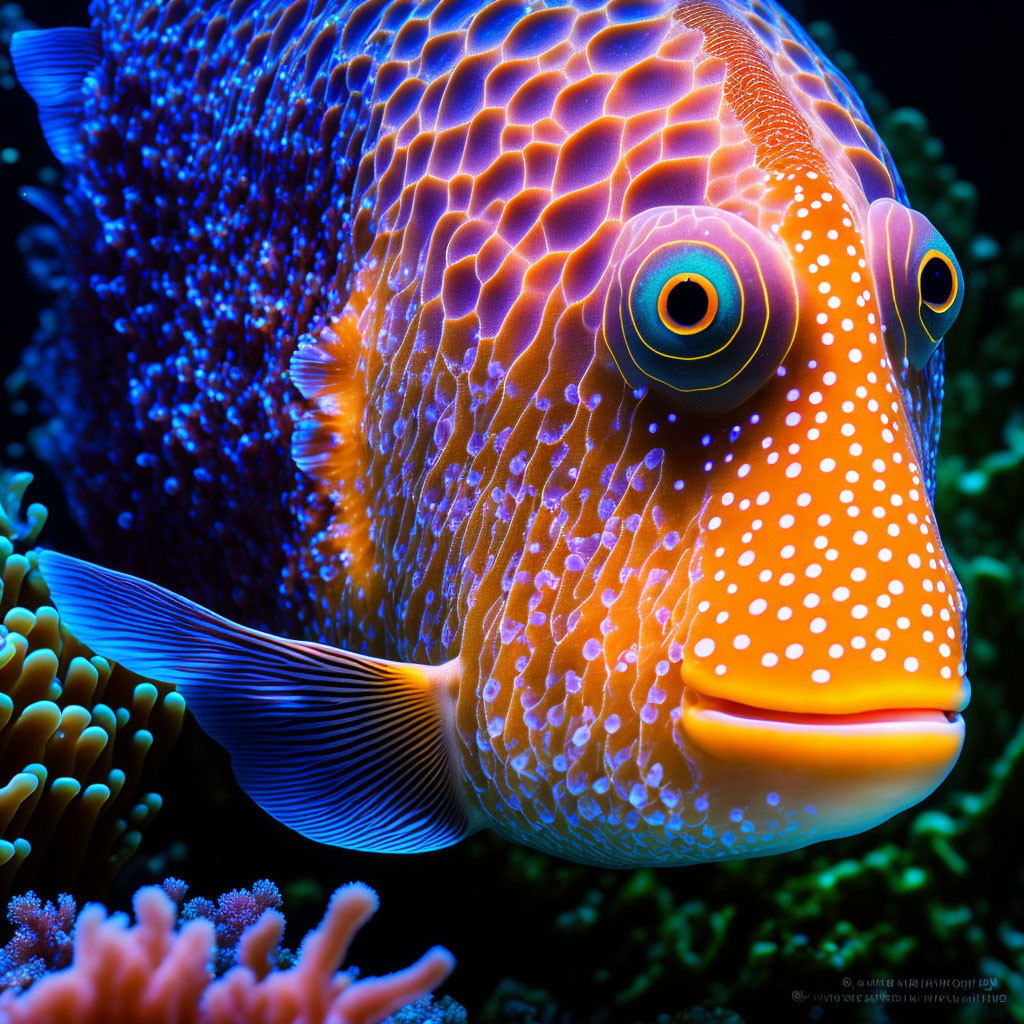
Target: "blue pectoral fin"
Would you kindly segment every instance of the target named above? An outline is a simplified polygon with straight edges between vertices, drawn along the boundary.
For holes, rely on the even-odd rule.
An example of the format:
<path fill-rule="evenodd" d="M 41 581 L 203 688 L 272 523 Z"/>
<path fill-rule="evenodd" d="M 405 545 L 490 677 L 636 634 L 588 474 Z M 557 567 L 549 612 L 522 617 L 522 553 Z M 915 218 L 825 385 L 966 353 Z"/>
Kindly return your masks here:
<path fill-rule="evenodd" d="M 40 123 L 48 144 L 56 157 L 66 166 L 75 159 L 84 102 L 82 87 L 85 78 L 100 62 L 102 53 L 100 32 L 87 28 L 65 27 L 46 30 L 19 31 L 12 35 L 10 49 L 16 75 L 21 85 L 34 99 L 39 109 Z"/>
<path fill-rule="evenodd" d="M 319 645 L 284 639 L 244 627 L 151 583 L 50 551 L 40 552 L 39 565 L 62 619 L 82 643 L 137 673 L 176 685 L 203 728 L 229 750 L 237 780 L 258 804 L 283 823 L 320 842 L 367 851 L 414 852 L 450 846 L 469 832 L 445 740 L 438 670 L 377 660 Z"/>

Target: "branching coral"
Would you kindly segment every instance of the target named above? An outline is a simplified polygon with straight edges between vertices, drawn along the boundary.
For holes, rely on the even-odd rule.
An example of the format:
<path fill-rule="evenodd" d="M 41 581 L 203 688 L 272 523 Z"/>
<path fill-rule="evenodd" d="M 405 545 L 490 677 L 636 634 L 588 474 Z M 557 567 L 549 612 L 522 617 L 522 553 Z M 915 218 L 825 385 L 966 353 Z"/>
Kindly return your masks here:
<path fill-rule="evenodd" d="M 377 910 L 377 898 L 369 888 L 357 883 L 336 890 L 321 925 L 306 937 L 293 967 L 276 971 L 270 965 L 284 929 L 284 918 L 272 908 L 243 930 L 238 942 L 237 965 L 216 980 L 208 962 L 215 943 L 215 923 L 201 917 L 176 926 L 176 907 L 161 887 L 142 888 L 134 898 L 136 924 L 131 927 L 122 915 L 107 916 L 101 906 L 88 906 L 79 915 L 73 936 L 73 959 L 69 968 L 43 978 L 19 995 L 9 991 L 0 996 L 0 1024 L 146 1024 L 171 1021 L 186 1024 L 376 1024 L 405 1005 L 426 995 L 446 978 L 454 964 L 449 952 L 434 947 L 412 966 L 389 976 L 358 979 L 338 969 L 357 930 Z"/>
<path fill-rule="evenodd" d="M 218 975 L 235 963 L 242 935 L 259 920 L 265 911 L 281 909 L 282 899 L 278 887 L 268 879 L 256 881 L 251 889 L 235 889 L 221 895 L 215 904 L 209 899 L 198 897 L 189 900 L 181 907 L 181 921 L 204 919 L 214 922 L 216 949 L 214 965 Z M 166 879 L 162 887 L 179 906 L 188 887 L 178 879 Z M 283 951 L 284 963 L 279 960 L 279 966 L 283 966 L 290 955 Z"/>
<path fill-rule="evenodd" d="M 31 550 L 24 555 L 14 549 L 32 543 L 46 521 L 46 508 L 32 503 L 21 518 L 21 506 L 29 474 L 4 474 L 0 482 L 4 510 L 0 515 L 0 845 L 0 890 L 8 888 L 16 871 L 22 884 L 44 865 L 50 884 L 79 879 L 86 890 L 100 890 L 138 846 L 142 831 L 161 805 L 158 794 L 137 795 L 145 772 L 151 771 L 176 738 L 182 723 L 185 703 L 169 687 L 158 687 L 89 652 L 62 627 Z"/>
<path fill-rule="evenodd" d="M 76 904 L 73 896 L 62 894 L 55 905 L 48 901 L 44 904 L 33 892 L 10 899 L 7 909 L 7 919 L 16 928 L 13 936 L 0 952 L 0 991 L 11 989 L 18 991 L 28 987 L 33 981 L 53 970 L 65 967 L 71 962 L 71 939 L 76 913 Z"/>

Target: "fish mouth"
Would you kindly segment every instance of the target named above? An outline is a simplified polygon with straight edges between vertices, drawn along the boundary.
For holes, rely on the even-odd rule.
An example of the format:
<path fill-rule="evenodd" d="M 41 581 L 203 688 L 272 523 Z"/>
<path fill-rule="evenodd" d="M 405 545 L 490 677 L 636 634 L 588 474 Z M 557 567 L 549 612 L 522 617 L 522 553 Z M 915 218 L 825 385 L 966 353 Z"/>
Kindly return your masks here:
<path fill-rule="evenodd" d="M 692 752 L 698 753 L 709 778 L 715 778 L 721 792 L 735 799 L 737 807 L 753 793 L 770 791 L 789 808 L 805 808 L 809 816 L 802 820 L 800 832 L 805 842 L 850 835 L 874 826 L 924 799 L 940 785 L 955 765 L 964 741 L 965 723 L 958 709 L 903 706 L 812 713 L 771 709 L 704 694 L 687 686 L 683 693 L 681 727 Z M 950 703 L 963 706 L 967 696 L 962 701 L 947 693 Z"/>
<path fill-rule="evenodd" d="M 908 773 L 923 780 L 941 773 L 932 788 L 951 770 L 963 744 L 965 725 L 959 709 L 895 706 L 840 713 L 810 713 L 765 708 L 701 693 L 688 686 L 683 697 L 683 722 L 686 733 L 695 744 L 709 754 L 724 761 L 784 765 L 834 773 L 882 771 L 887 774 Z"/>

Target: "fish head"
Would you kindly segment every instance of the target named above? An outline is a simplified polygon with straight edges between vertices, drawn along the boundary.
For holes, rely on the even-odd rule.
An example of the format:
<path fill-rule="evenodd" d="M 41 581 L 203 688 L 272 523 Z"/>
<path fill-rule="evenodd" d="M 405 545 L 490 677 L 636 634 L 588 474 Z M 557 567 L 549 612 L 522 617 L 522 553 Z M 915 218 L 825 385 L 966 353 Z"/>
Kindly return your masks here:
<path fill-rule="evenodd" d="M 674 479 L 686 484 L 660 511 L 689 541 L 678 569 L 669 642 L 635 649 L 653 680 L 680 675 L 673 733 L 705 810 L 706 837 L 758 854 L 856 832 L 877 824 L 928 795 L 950 771 L 964 742 L 962 711 L 970 697 L 964 663 L 964 596 L 940 541 L 931 500 L 935 436 L 928 436 L 937 348 L 963 301 L 962 274 L 951 248 L 925 217 L 894 200 L 846 193 L 822 164 L 771 172 L 768 225 L 711 206 L 658 207 L 626 221 L 606 278 L 601 335 L 616 368 L 649 409 Z"/>
<path fill-rule="evenodd" d="M 486 665 L 477 746 L 502 749 L 511 767 L 528 775 L 534 760 L 558 777 L 554 797 L 580 832 L 610 820 L 602 856 L 573 847 L 569 828 L 556 847 L 581 859 L 660 863 L 773 853 L 867 829 L 926 797 L 952 769 L 964 740 L 964 596 L 938 536 L 932 499 L 943 338 L 962 302 L 963 279 L 952 250 L 926 218 L 858 177 L 812 112 L 797 109 L 768 70 L 757 103 L 742 98 L 758 81 L 729 87 L 739 49 L 758 55 L 752 33 L 733 24 L 724 97 L 749 137 L 754 187 L 732 190 L 719 203 L 690 201 L 681 160 L 655 159 L 646 174 L 663 185 L 627 190 L 615 220 L 559 266 L 560 295 L 571 297 L 590 273 L 601 278 L 589 295 L 534 323 L 537 338 L 547 329 L 549 355 L 536 392 L 549 394 L 538 450 L 522 454 L 523 486 L 534 468 L 536 493 L 549 512 L 536 519 L 505 588 L 498 658 Z M 695 2 L 683 6 L 713 52 L 723 8 Z M 601 801 L 611 792 L 627 806 L 618 816 Z M 541 827 L 554 828 L 558 815 L 541 810 Z"/>
<path fill-rule="evenodd" d="M 459 665 L 452 723 L 468 800 L 485 822 L 512 838 L 581 860 L 611 864 L 676 863 L 776 852 L 867 828 L 926 796 L 952 768 L 964 738 L 963 597 L 938 536 L 931 499 L 941 372 L 940 340 L 958 309 L 963 283 L 953 254 L 935 230 L 906 206 L 892 164 L 847 84 L 775 6 L 689 0 L 674 6 L 609 4 L 609 12 L 533 11 L 511 30 L 482 12 L 448 82 L 401 90 L 383 105 L 376 157 L 364 156 L 357 236 L 373 242 L 359 280 L 367 403 L 366 537 L 387 596 L 367 585 L 368 602 L 394 618 L 395 645 L 408 661 Z"/>

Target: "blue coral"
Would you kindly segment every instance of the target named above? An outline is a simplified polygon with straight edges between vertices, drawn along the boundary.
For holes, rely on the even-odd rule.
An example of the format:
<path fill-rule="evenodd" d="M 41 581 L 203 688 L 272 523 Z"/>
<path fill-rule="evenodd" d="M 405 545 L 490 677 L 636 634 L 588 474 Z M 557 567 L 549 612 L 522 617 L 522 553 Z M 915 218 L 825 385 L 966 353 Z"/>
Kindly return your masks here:
<path fill-rule="evenodd" d="M 215 903 L 203 897 L 195 897 L 182 904 L 180 918 L 182 922 L 203 918 L 215 924 L 216 949 L 214 957 L 214 968 L 219 976 L 236 963 L 238 943 L 243 933 L 257 922 L 266 910 L 278 910 L 282 904 L 282 897 L 276 885 L 267 878 L 254 883 L 251 889 L 239 888 L 222 894 Z M 178 879 L 166 879 L 162 887 L 175 902 L 181 905 L 188 887 Z M 277 959 L 278 966 L 286 966 L 295 959 L 288 950 L 280 950 Z"/>
<path fill-rule="evenodd" d="M 70 894 L 60 894 L 56 904 L 48 901 L 44 904 L 35 893 L 30 891 L 9 901 L 6 913 L 9 923 L 15 927 L 15 933 L 0 951 L 0 991 L 25 989 L 35 980 L 50 972 L 64 968 L 71 962 L 73 929 L 76 915 L 76 902 Z"/>

